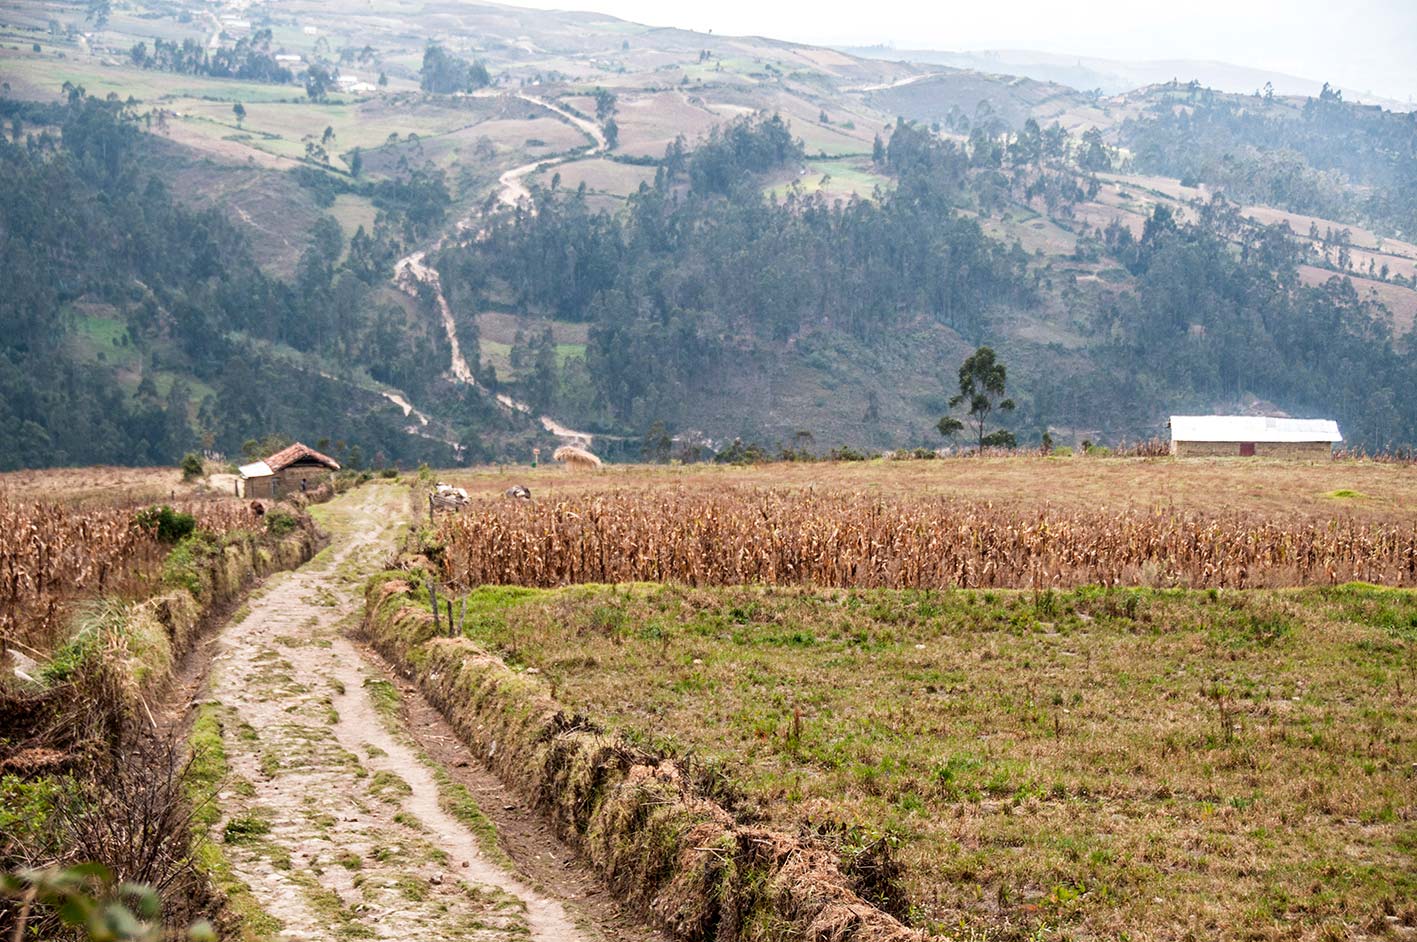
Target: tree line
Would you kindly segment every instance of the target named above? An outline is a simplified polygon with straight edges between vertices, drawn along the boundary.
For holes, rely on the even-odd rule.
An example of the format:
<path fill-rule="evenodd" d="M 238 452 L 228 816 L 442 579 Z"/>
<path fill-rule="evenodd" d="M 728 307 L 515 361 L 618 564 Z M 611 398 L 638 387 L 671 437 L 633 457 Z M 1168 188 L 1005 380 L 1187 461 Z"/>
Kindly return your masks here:
<path fill-rule="evenodd" d="M 239 79 L 277 84 L 288 84 L 294 81 L 294 73 L 276 59 L 271 49 L 273 35 L 271 29 L 264 28 L 241 38 L 232 46 L 209 51 L 202 41 L 188 38 L 180 42 L 155 39 L 151 48 L 144 42 L 135 43 L 129 50 L 130 60 L 138 67 L 177 73 Z"/>
<path fill-rule="evenodd" d="M 1178 88 L 1163 94 L 1140 115 L 1122 124 L 1121 139 L 1133 153 L 1134 166 L 1142 172 L 1173 176 L 1185 181 L 1207 182 L 1226 191 L 1234 199 L 1262 203 L 1295 212 L 1369 224 L 1379 231 L 1411 237 L 1417 230 L 1417 114 L 1393 112 L 1343 101 L 1341 93 L 1326 85 L 1322 94 L 1299 105 L 1270 95 L 1234 96 L 1199 88 Z"/>

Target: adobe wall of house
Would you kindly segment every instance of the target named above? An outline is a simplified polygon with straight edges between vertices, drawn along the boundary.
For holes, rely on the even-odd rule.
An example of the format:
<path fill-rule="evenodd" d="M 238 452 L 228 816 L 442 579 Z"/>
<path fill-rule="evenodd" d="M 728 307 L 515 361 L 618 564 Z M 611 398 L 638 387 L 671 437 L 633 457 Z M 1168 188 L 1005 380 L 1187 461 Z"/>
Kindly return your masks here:
<path fill-rule="evenodd" d="M 286 467 L 275 474 L 275 478 L 278 482 L 278 494 L 282 496 L 301 493 L 301 479 L 306 480 L 308 490 L 312 491 L 321 484 L 329 480 L 332 473 L 329 469 L 321 466 L 297 466 Z"/>
<path fill-rule="evenodd" d="M 1221 457 L 1238 456 L 1240 452 L 1239 443 L 1231 442 L 1215 442 L 1175 441 L 1173 445 L 1173 453 L 1178 457 Z"/>
<path fill-rule="evenodd" d="M 274 487 L 275 479 L 272 475 L 263 477 L 247 478 L 240 479 L 240 496 L 245 499 L 271 499 L 275 498 Z"/>
<path fill-rule="evenodd" d="M 1286 443 L 1272 443 L 1258 442 L 1255 451 L 1257 457 L 1285 458 L 1290 459 L 1306 459 L 1311 460 L 1332 458 L 1332 445 L 1326 442 Z"/>
<path fill-rule="evenodd" d="M 1331 456 L 1332 446 L 1325 442 L 1305 443 L 1277 443 L 1255 442 L 1255 457 L 1262 457 L 1292 459 L 1323 459 Z M 1241 444 L 1237 442 L 1211 442 L 1182 441 L 1173 443 L 1172 453 L 1179 457 L 1228 457 L 1241 455 Z"/>

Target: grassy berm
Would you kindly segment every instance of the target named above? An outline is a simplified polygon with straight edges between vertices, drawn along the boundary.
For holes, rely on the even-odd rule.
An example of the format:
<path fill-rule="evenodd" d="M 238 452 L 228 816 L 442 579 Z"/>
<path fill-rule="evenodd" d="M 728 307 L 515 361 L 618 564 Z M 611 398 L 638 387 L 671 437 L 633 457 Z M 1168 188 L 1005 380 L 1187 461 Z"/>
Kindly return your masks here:
<path fill-rule="evenodd" d="M 470 596 L 466 632 L 515 667 L 540 670 L 562 703 L 648 745 L 718 763 L 743 797 L 741 808 L 778 827 L 827 835 L 848 853 L 883 838 L 901 865 L 899 908 L 915 926 L 966 939 L 1283 939 L 1412 938 L 1417 918 L 1417 594 L 1356 585 L 1279 591 L 1079 590 L 1062 593 L 581 586 L 552 590 L 485 588 Z"/>

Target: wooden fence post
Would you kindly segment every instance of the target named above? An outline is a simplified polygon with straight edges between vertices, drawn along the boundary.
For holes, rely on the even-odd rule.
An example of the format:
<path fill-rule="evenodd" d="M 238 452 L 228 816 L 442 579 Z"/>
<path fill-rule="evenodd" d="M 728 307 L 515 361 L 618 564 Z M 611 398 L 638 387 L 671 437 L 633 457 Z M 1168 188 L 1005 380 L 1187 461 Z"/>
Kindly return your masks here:
<path fill-rule="evenodd" d="M 439 616 L 439 609 L 436 583 L 430 576 L 428 583 L 430 601 L 435 627 L 435 635 L 440 633 Z"/>

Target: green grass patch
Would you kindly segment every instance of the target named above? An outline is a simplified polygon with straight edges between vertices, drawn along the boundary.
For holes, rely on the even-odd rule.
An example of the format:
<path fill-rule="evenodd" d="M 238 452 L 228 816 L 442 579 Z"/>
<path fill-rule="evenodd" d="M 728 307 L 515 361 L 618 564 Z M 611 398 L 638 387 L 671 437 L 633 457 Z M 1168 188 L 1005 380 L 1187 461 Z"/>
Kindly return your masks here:
<path fill-rule="evenodd" d="M 412 794 L 412 788 L 406 781 L 395 773 L 385 770 L 374 771 L 370 778 L 367 787 L 368 792 L 372 797 L 387 803 L 396 804 Z"/>
<path fill-rule="evenodd" d="M 515 865 L 502 847 L 495 824 L 484 813 L 468 789 L 454 780 L 445 770 L 430 762 L 429 766 L 432 770 L 438 790 L 440 808 L 455 818 L 472 832 L 485 856 L 503 868 L 514 871 Z"/>
<path fill-rule="evenodd" d="M 366 678 L 362 685 L 366 691 L 375 709 L 386 722 L 396 721 L 399 715 L 401 704 L 401 697 L 396 687 L 389 681 L 372 678 Z"/>
<path fill-rule="evenodd" d="M 1379 920 L 1417 890 L 1403 808 L 1409 807 L 1417 716 L 1404 706 L 1417 686 L 1417 592 L 1355 585 L 1280 591 L 1079 588 L 1074 591 L 861 591 L 763 587 L 712 589 L 652 585 L 578 586 L 546 591 L 479 590 L 467 634 L 514 665 L 534 666 L 567 709 L 589 715 L 633 741 L 715 769 L 722 799 L 789 832 L 810 825 L 891 842 L 915 925 L 942 933 L 993 933 L 1005 922 L 1023 932 L 1156 938 L 1193 916 L 1221 928 L 1214 937 L 1239 941 L 1279 925 L 1297 927 Z"/>

